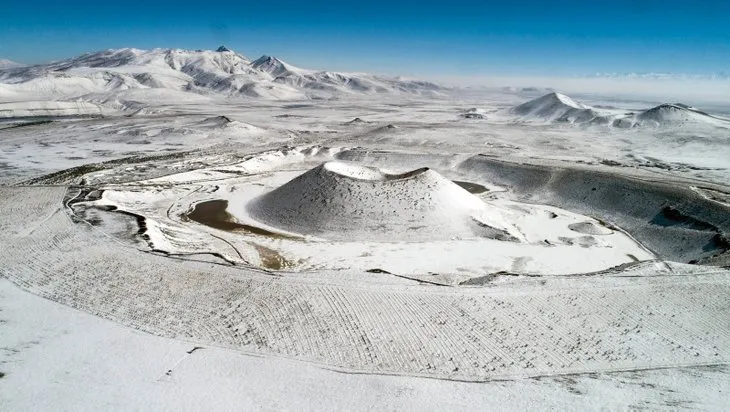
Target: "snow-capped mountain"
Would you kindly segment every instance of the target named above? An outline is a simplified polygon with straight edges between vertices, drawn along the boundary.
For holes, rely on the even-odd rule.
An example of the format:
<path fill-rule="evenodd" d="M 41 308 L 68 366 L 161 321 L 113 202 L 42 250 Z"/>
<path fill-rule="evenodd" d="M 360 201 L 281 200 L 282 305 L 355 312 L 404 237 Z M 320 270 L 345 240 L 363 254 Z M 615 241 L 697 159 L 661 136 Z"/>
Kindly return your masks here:
<path fill-rule="evenodd" d="M 366 74 L 351 74 L 300 69 L 274 57 L 264 56 L 254 61 L 221 45 L 216 51 L 204 50 L 158 49 L 144 50 L 130 48 L 109 50 L 85 54 L 74 58 L 42 65 L 0 68 L 0 100 L 14 100 L 81 99 L 102 102 L 136 99 L 143 102 L 147 96 L 163 98 L 167 89 L 170 98 L 179 98 L 181 93 L 203 95 L 221 95 L 228 97 L 283 99 L 330 98 L 342 93 L 351 94 L 395 93 L 430 94 L 442 89 L 435 84 Z M 150 89 L 160 89 L 154 93 Z"/>
<path fill-rule="evenodd" d="M 291 74 L 302 74 L 308 72 L 308 71 L 288 64 L 272 56 L 265 55 L 250 63 L 252 67 L 263 72 L 267 73 L 273 77 L 285 76 Z"/>
<path fill-rule="evenodd" d="M 7 69 L 16 68 L 24 66 L 25 65 L 6 59 L 0 59 L 0 70 Z"/>
<path fill-rule="evenodd" d="M 315 91 L 337 93 L 345 92 L 354 93 L 363 93 L 367 94 L 397 92 L 418 94 L 423 93 L 436 92 L 442 88 L 432 83 L 373 75 L 362 73 L 345 73 L 326 71 L 318 71 L 308 70 L 296 67 L 270 56 L 263 56 L 250 64 L 255 68 L 271 75 L 275 83 L 290 86 L 294 88 Z"/>

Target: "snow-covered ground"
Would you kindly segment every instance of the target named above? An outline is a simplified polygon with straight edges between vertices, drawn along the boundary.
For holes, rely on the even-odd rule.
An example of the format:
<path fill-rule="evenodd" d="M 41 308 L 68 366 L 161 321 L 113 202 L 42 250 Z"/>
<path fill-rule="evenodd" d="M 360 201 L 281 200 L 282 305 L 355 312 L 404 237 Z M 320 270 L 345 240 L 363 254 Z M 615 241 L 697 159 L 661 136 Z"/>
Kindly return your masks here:
<path fill-rule="evenodd" d="M 674 102 L 644 102 L 534 90 L 497 89 L 466 93 L 418 81 L 300 69 L 268 55 L 255 60 L 223 48 L 213 51 L 123 49 L 92 53 L 46 66 L 0 66 L 0 284 L 0 410 L 197 409 L 566 409 L 689 408 L 722 410 L 730 384 L 730 277 L 730 123 L 728 113 Z"/>
<path fill-rule="evenodd" d="M 724 409 L 729 378 L 727 366 L 705 366 L 512 380 L 490 383 L 468 383 L 411 377 L 345 373 L 287 359 L 263 356 L 148 335 L 38 297 L 22 291 L 6 280 L 0 279 L 0 347 L 0 370 L 5 374 L 0 385 L 0 407 L 4 410 L 227 410 L 234 409 L 299 410 L 381 410 L 418 409 L 422 410 L 527 409 L 595 409 L 665 408 Z"/>

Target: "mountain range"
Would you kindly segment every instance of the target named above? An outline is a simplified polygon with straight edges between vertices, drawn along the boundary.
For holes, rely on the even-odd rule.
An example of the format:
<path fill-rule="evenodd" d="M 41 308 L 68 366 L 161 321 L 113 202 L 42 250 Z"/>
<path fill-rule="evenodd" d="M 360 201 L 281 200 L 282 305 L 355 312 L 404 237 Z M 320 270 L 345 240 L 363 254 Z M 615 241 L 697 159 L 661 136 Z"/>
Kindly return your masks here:
<path fill-rule="evenodd" d="M 248 98 L 286 100 L 336 98 L 341 95 L 401 94 L 426 95 L 438 94 L 443 88 L 429 82 L 361 73 L 347 73 L 301 69 L 272 56 L 263 56 L 255 60 L 222 46 L 215 50 L 198 50 L 164 49 L 142 50 L 133 48 L 113 49 L 85 54 L 77 57 L 41 65 L 24 66 L 8 61 L 0 61 L 0 101 L 76 99 L 100 103 L 116 102 L 123 105 L 125 101 L 160 99 L 196 98 L 195 95 L 231 98 Z"/>

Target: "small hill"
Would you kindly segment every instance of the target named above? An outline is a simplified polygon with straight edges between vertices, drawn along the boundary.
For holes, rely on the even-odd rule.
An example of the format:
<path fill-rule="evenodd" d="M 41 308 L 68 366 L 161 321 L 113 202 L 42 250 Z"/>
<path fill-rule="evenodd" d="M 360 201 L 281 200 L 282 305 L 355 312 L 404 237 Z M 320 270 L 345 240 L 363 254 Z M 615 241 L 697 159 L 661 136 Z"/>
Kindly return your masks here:
<path fill-rule="evenodd" d="M 641 123 L 646 123 L 660 125 L 666 125 L 681 124 L 689 122 L 705 122 L 717 120 L 717 119 L 704 112 L 683 104 L 663 104 L 640 113 L 636 117 L 637 121 Z"/>
<path fill-rule="evenodd" d="M 310 170 L 248 204 L 246 208 L 250 216 L 259 222 L 280 230 L 332 240 L 368 240 L 391 241 L 396 238 L 414 240 L 451 239 L 455 237 L 490 237 L 505 240 L 516 240 L 520 234 L 495 211 L 486 214 L 487 205 L 477 197 L 433 170 L 422 168 L 399 174 L 389 173 L 373 167 L 368 167 L 346 162 L 328 162 Z"/>
<path fill-rule="evenodd" d="M 546 95 L 519 105 L 510 110 L 511 114 L 519 116 L 524 120 L 537 120 L 553 122 L 578 123 L 586 123 L 591 121 L 600 115 L 591 107 L 577 102 L 571 98 L 561 93 L 553 92 Z"/>
<path fill-rule="evenodd" d="M 647 127 L 674 127 L 687 125 L 696 126 L 704 125 L 709 126 L 730 128 L 730 122 L 716 117 L 685 104 L 679 103 L 662 104 L 641 112 L 616 119 L 613 123 L 614 126 L 624 128 Z"/>
<path fill-rule="evenodd" d="M 469 119 L 484 119 L 486 114 L 486 110 L 479 108 L 470 108 L 463 113 L 462 112 L 461 117 Z"/>

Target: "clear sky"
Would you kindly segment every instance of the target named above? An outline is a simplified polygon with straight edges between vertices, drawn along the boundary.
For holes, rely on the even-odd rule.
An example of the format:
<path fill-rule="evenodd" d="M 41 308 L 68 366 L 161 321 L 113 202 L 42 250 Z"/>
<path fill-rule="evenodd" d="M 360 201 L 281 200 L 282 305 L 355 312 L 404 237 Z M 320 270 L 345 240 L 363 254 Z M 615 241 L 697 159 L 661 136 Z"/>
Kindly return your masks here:
<path fill-rule="evenodd" d="M 160 47 L 215 49 L 221 43 L 254 59 L 263 54 L 274 55 L 296 65 L 308 68 L 427 76 L 514 75 L 578 75 L 599 72 L 648 72 L 705 73 L 730 72 L 730 1 L 724 0 L 542 1 L 520 0 L 485 1 L 373 0 L 366 1 L 270 0 L 225 2 L 199 0 L 195 2 L 179 1 L 43 1 L 0 0 L 0 57 L 26 63 L 37 63 L 69 57 L 90 51 L 123 47 L 149 48 Z"/>

